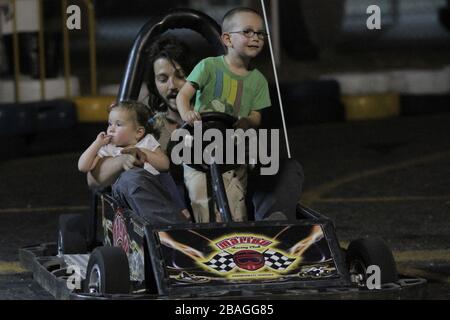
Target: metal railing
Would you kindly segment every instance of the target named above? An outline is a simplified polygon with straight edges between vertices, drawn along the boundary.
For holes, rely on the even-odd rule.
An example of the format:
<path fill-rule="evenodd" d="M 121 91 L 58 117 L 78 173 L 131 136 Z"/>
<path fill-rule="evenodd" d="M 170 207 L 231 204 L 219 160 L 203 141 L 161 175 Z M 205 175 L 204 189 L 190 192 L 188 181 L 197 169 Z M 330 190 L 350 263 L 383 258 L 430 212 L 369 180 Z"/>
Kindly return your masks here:
<path fill-rule="evenodd" d="M 89 54 L 90 68 L 90 87 L 91 95 L 97 95 L 98 91 L 97 82 L 96 40 L 95 33 L 96 24 L 95 15 L 95 8 L 93 4 L 93 0 L 82 0 L 84 1 L 88 17 Z M 10 0 L 12 11 L 12 31 L 13 53 L 14 77 L 14 99 L 16 103 L 20 103 L 20 58 L 19 35 L 17 23 L 17 0 Z M 66 25 L 66 12 L 68 5 L 67 0 L 61 0 L 61 6 L 63 49 L 64 76 L 65 80 L 65 94 L 67 99 L 72 98 L 72 91 L 70 78 L 71 74 L 70 49 L 70 40 L 69 31 Z M 45 89 L 46 67 L 44 34 L 45 36 L 44 23 L 43 4 L 44 0 L 36 0 L 38 3 L 38 37 L 39 57 L 40 91 L 41 100 L 45 100 Z"/>

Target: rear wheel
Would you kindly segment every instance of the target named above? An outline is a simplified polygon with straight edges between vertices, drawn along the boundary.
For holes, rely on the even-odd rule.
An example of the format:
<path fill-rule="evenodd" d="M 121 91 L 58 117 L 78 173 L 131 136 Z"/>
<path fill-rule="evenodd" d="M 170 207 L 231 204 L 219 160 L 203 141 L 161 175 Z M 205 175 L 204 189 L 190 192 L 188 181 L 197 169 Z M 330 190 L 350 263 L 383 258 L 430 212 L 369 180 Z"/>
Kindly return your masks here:
<path fill-rule="evenodd" d="M 67 214 L 59 216 L 58 231 L 58 246 L 57 244 L 58 251 L 58 255 L 69 254 L 83 254 L 87 252 L 87 246 L 86 237 L 87 233 L 86 222 L 82 214 Z"/>
<path fill-rule="evenodd" d="M 366 239 L 359 239 L 351 242 L 346 252 L 346 261 L 349 271 L 351 277 L 351 281 L 361 287 L 367 287 L 367 269 L 373 265 L 378 266 L 380 270 L 380 284 L 395 282 L 398 280 L 398 275 L 393 255 L 390 249 L 385 242 L 385 241 L 380 238 L 368 238 Z"/>
<path fill-rule="evenodd" d="M 105 247 L 99 247 L 94 250 L 90 256 L 87 268 L 86 277 L 84 284 L 84 292 L 95 294 L 125 294 L 129 293 L 130 287 L 130 274 L 127 256 L 121 248 L 107 246 Z"/>

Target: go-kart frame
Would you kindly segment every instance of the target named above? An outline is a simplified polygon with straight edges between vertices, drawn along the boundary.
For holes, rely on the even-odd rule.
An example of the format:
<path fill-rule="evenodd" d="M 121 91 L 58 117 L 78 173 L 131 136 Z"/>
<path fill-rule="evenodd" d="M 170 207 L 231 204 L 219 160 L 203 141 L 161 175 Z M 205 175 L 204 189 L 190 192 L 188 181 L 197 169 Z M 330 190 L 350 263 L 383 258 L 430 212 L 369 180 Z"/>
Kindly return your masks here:
<path fill-rule="evenodd" d="M 53 244 L 44 244 L 22 248 L 20 252 L 20 258 L 25 267 L 33 271 L 35 279 L 57 298 L 84 299 L 154 299 L 183 297 L 195 299 L 233 297 L 265 298 L 269 295 L 285 298 L 400 298 L 420 298 L 424 296 L 426 280 L 393 277 L 393 282 L 385 282 L 379 290 L 369 290 L 363 285 L 354 284 L 344 250 L 340 247 L 332 221 L 311 209 L 297 205 L 297 222 L 270 221 L 235 223 L 216 223 L 157 228 L 150 226 L 134 212 L 121 209 L 107 192 L 95 193 L 91 213 L 87 225 L 88 229 L 80 233 L 86 242 L 86 249 L 95 251 L 108 246 L 124 248 L 128 259 L 134 256 L 134 261 L 128 260 L 130 274 L 127 281 L 132 280 L 133 294 L 127 293 L 89 292 L 90 269 L 85 270 L 84 288 L 68 288 L 67 283 L 69 265 L 66 258 L 71 256 Z M 137 100 L 144 75 L 144 55 L 154 39 L 165 31 L 175 28 L 189 28 L 201 34 L 222 54 L 224 48 L 220 41 L 220 28 L 214 20 L 200 12 L 188 9 L 176 9 L 156 24 L 146 24 L 138 34 L 130 54 L 119 91 L 118 100 Z M 112 229 L 121 223 L 121 237 Z M 91 259 L 93 255 L 79 254 L 79 258 Z"/>

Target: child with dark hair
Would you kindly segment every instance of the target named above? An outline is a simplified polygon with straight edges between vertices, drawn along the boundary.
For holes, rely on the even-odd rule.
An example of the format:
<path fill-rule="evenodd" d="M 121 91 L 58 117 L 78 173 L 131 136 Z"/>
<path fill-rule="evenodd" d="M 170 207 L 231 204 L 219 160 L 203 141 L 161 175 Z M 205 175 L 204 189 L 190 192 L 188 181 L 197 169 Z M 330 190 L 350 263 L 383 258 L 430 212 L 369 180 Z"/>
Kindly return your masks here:
<path fill-rule="evenodd" d="M 160 171 L 167 171 L 169 168 L 169 160 L 166 154 L 161 150 L 160 145 L 153 136 L 149 133 L 151 128 L 148 122 L 150 115 L 148 107 L 141 103 L 133 101 L 126 101 L 113 104 L 109 108 L 109 116 L 107 132 L 103 132 L 99 133 L 96 139 L 84 152 L 81 156 L 78 162 L 78 169 L 82 172 L 86 173 L 94 169 L 101 158 L 111 157 L 115 157 L 127 154 L 127 159 L 123 163 L 123 170 L 127 171 L 135 167 L 135 163 L 143 165 L 143 169 L 150 174 L 156 176 L 160 176 Z M 161 183 L 171 194 L 172 200 L 180 207 L 179 210 L 185 217 L 189 218 L 189 213 L 184 204 L 180 203 L 174 182 L 169 176 L 164 176 L 159 179 Z M 140 206 L 136 206 L 141 211 L 146 211 Z M 137 204 L 140 199 L 134 199 Z M 146 212 L 137 212 L 144 215 Z M 145 208 L 144 209 L 150 210 L 153 208 Z"/>
<path fill-rule="evenodd" d="M 78 163 L 78 167 L 81 172 L 88 172 L 94 169 L 99 159 L 106 157 L 115 157 L 121 155 L 123 150 L 129 148 L 138 148 L 145 156 L 144 169 L 153 174 L 158 175 L 160 171 L 166 171 L 169 167 L 169 159 L 160 148 L 158 143 L 154 137 L 150 134 L 150 127 L 148 121 L 150 114 L 148 109 L 143 103 L 131 102 L 122 102 L 114 104 L 109 107 L 109 116 L 107 132 L 103 132 L 99 133 L 96 139 L 86 151 L 81 156 Z M 131 168 L 131 160 L 135 161 L 137 159 L 131 159 L 124 164 L 124 169 L 127 170 Z"/>

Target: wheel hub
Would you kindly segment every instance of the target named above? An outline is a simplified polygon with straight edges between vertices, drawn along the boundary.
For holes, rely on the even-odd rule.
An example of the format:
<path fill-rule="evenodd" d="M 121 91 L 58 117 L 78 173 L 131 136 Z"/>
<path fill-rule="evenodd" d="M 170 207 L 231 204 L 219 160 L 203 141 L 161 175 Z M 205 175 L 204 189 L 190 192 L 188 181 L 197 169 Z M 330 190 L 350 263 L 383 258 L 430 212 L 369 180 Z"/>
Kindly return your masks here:
<path fill-rule="evenodd" d="M 58 233 L 57 253 L 58 256 L 62 256 L 63 254 L 63 242 L 62 233 L 60 230 Z"/>
<path fill-rule="evenodd" d="M 349 270 L 350 274 L 351 282 L 356 284 L 360 287 L 366 287 L 366 267 L 364 263 L 360 260 L 358 259 L 354 259 L 356 260 L 351 261 Z"/>
<path fill-rule="evenodd" d="M 89 277 L 88 292 L 94 294 L 103 292 L 102 291 L 101 284 L 102 282 L 100 269 L 98 265 L 94 265 L 90 272 Z"/>

